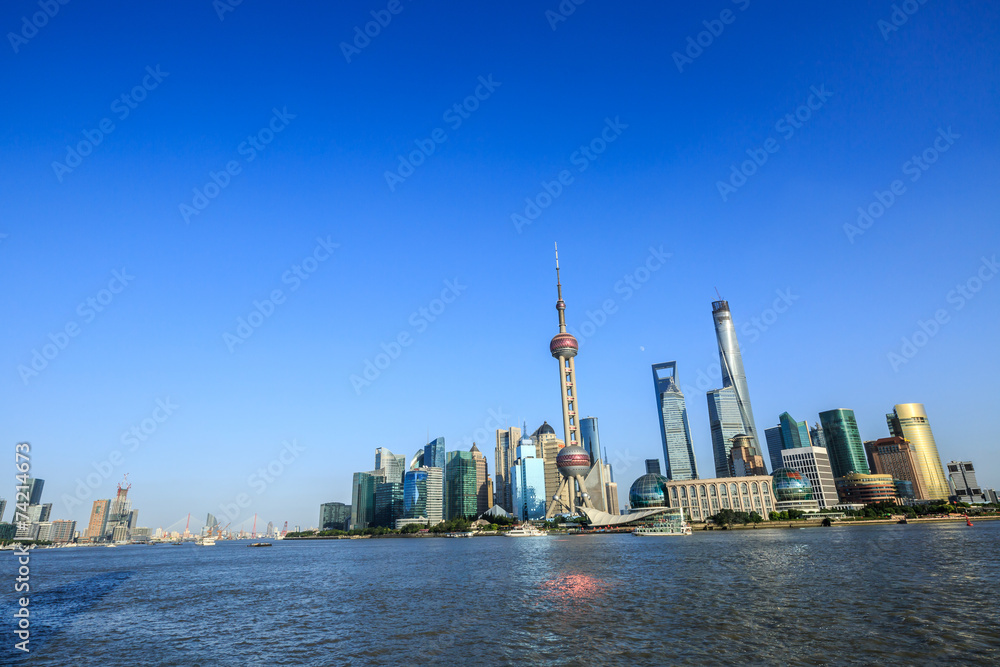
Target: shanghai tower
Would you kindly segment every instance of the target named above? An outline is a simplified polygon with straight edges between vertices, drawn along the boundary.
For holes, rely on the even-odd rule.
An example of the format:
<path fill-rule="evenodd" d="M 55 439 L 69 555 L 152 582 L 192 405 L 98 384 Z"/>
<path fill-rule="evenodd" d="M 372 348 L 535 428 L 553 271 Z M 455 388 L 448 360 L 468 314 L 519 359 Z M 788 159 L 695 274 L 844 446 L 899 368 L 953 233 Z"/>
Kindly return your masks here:
<path fill-rule="evenodd" d="M 726 300 L 713 301 L 713 317 L 719 351 L 723 388 L 733 387 L 745 434 L 751 437 L 753 446 L 758 454 L 762 451 L 758 440 L 742 358 L 728 303 Z"/>

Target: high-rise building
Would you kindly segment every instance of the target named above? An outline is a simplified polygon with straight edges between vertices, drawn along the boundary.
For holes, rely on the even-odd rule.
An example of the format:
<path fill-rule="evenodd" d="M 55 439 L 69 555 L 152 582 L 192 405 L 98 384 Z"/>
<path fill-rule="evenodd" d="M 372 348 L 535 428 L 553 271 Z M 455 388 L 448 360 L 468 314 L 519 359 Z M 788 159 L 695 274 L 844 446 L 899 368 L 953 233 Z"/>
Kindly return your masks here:
<path fill-rule="evenodd" d="M 511 468 L 509 476 L 514 504 L 514 516 L 520 521 L 544 519 L 546 514 L 545 477 L 545 462 L 536 456 L 536 449 L 530 438 L 526 436 L 521 441 L 516 450 L 516 458 Z"/>
<path fill-rule="evenodd" d="M 72 541 L 76 528 L 76 521 L 70 520 L 56 520 L 51 522 L 50 541 L 54 543 L 66 543 Z"/>
<path fill-rule="evenodd" d="M 950 461 L 947 465 L 949 476 L 949 484 L 952 495 L 956 496 L 959 502 L 974 503 L 991 502 L 984 498 L 983 490 L 978 483 L 974 467 L 971 461 Z"/>
<path fill-rule="evenodd" d="M 850 409 L 834 409 L 819 413 L 833 472 L 835 478 L 840 478 L 852 473 L 866 474 L 870 472 L 854 412 Z"/>
<path fill-rule="evenodd" d="M 44 479 L 27 478 L 27 487 L 28 505 L 40 505 L 41 503 L 42 492 L 44 485 Z"/>
<path fill-rule="evenodd" d="M 836 486 L 828 453 L 825 447 L 807 446 L 781 450 L 782 467 L 794 470 L 807 478 L 810 482 L 814 498 L 818 503 L 820 509 L 827 509 L 835 507 L 839 502 Z"/>
<path fill-rule="evenodd" d="M 782 450 L 811 446 L 810 433 L 806 421 L 798 422 L 787 412 L 783 412 L 779 417 L 779 425 L 771 429 L 765 429 L 765 439 L 767 443 L 770 461 L 773 471 L 783 467 L 782 458 Z"/>
<path fill-rule="evenodd" d="M 764 431 L 766 443 L 772 470 L 777 470 L 782 467 L 781 458 L 781 452 L 783 448 L 781 429 L 780 425 L 763 430 Z"/>
<path fill-rule="evenodd" d="M 916 499 L 929 499 L 918 472 L 918 467 L 916 449 L 910 442 L 901 437 L 889 437 L 863 443 L 871 472 L 875 474 L 890 475 L 898 482 L 908 482 L 912 491 L 908 496 Z"/>
<path fill-rule="evenodd" d="M 662 475 L 660 463 L 659 459 L 645 459 L 645 469 L 647 474 L 653 474 Z"/>
<path fill-rule="evenodd" d="M 352 488 L 351 521 L 350 528 L 355 529 L 363 529 L 372 526 L 374 519 L 375 486 L 385 480 L 384 475 L 378 472 L 356 472 L 353 476 Z"/>
<path fill-rule="evenodd" d="M 496 481 L 494 489 L 495 503 L 500 506 L 508 512 L 512 512 L 513 508 L 509 477 L 509 471 L 516 457 L 516 448 L 521 437 L 521 429 L 517 427 L 511 427 L 505 430 L 497 429 L 496 434 L 495 461 Z"/>
<path fill-rule="evenodd" d="M 707 392 L 708 406 L 715 466 L 717 478 L 729 477 L 729 453 L 732 446 L 732 439 L 736 436 L 742 434 L 744 425 L 741 416 L 736 391 L 731 386 Z"/>
<path fill-rule="evenodd" d="M 915 446 L 919 477 L 929 498 L 935 500 L 947 500 L 949 492 L 935 441 L 923 404 L 895 404 L 893 413 L 886 414 L 887 422 L 891 435 L 904 438 Z"/>
<path fill-rule="evenodd" d="M 547 516 L 551 517 L 558 512 L 554 510 L 549 514 L 551 502 L 555 496 L 559 496 L 562 503 L 569 503 L 569 493 L 567 489 L 560 489 L 561 477 L 558 471 L 557 462 L 558 453 L 564 448 L 564 442 L 556 437 L 555 431 L 546 421 L 531 434 L 531 439 L 536 449 L 536 457 L 543 458 L 545 473 L 545 497 L 547 512 Z"/>
<path fill-rule="evenodd" d="M 340 502 L 323 503 L 320 508 L 319 526 L 319 530 L 323 531 L 328 530 L 347 530 L 350 522 L 351 506 Z"/>
<path fill-rule="evenodd" d="M 433 440 L 424 447 L 424 456 L 423 465 L 426 467 L 435 467 L 444 470 L 446 463 L 445 438 L 439 437 Z"/>
<path fill-rule="evenodd" d="M 396 482 L 402 484 L 403 475 L 406 469 L 406 457 L 403 455 L 396 455 L 383 446 L 376 449 L 375 462 L 375 470 L 385 470 L 385 480 L 388 482 Z"/>
<path fill-rule="evenodd" d="M 429 526 L 435 526 L 443 521 L 443 469 L 436 467 L 424 467 L 408 471 L 404 476 L 403 501 L 404 505 L 403 518 L 410 519 L 426 518 Z"/>
<path fill-rule="evenodd" d="M 661 435 L 667 479 L 680 481 L 697 479 L 698 475 L 684 396 L 679 385 L 675 360 L 665 363 L 653 364 L 652 369 Z M 665 370 L 670 374 L 664 375 L 660 372 Z"/>
<path fill-rule="evenodd" d="M 111 503 L 111 499 L 104 499 L 100 500 L 94 500 L 86 534 L 87 538 L 96 542 L 103 541 L 107 525 L 109 511 Z"/>
<path fill-rule="evenodd" d="M 377 483 L 375 488 L 374 505 L 374 517 L 372 525 L 378 527 L 395 528 L 397 520 L 403 517 L 404 504 L 403 499 L 403 483 L 395 481 Z"/>
<path fill-rule="evenodd" d="M 3 520 L 3 515 L 4 515 L 7 502 L 4 498 L 0 498 L 0 522 L 4 521 Z"/>
<path fill-rule="evenodd" d="M 588 417 L 580 420 L 580 435 L 582 446 L 589 454 L 592 464 L 600 459 L 600 444 L 598 428 L 598 419 L 595 417 Z"/>
<path fill-rule="evenodd" d="M 761 449 L 753 415 L 748 387 L 740 349 L 728 302 L 723 300 L 712 302 L 714 323 L 719 351 L 723 388 L 732 387 L 735 391 L 738 408 L 742 423 L 740 431 L 751 437 L 755 451 L 760 453 Z"/>
<path fill-rule="evenodd" d="M 475 479 L 476 495 L 476 517 L 480 516 L 485 512 L 492 507 L 492 501 L 487 459 L 478 448 L 474 442 L 470 452 L 472 454 L 475 465 L 476 475 Z"/>
<path fill-rule="evenodd" d="M 559 323 L 559 333 L 554 336 L 550 342 L 550 353 L 558 361 L 564 433 L 564 442 L 566 447 L 579 447 L 581 443 L 578 437 L 577 410 L 577 397 L 575 374 L 575 358 L 580 348 L 575 337 L 567 331 L 565 320 L 565 303 L 562 298 L 559 271 L 558 252 L 556 247 L 557 299 L 556 307 Z"/>
<path fill-rule="evenodd" d="M 812 446 L 827 448 L 827 442 L 822 427 L 819 423 L 814 423 L 813 427 L 809 429 L 809 433 Z"/>
<path fill-rule="evenodd" d="M 767 476 L 768 472 L 762 456 L 755 451 L 750 437 L 745 434 L 739 434 L 733 438 L 729 456 L 730 477 L 744 477 Z"/>
<path fill-rule="evenodd" d="M 449 520 L 462 517 L 469 518 L 477 518 L 478 498 L 476 479 L 476 462 L 472 452 L 458 451 L 447 452 L 446 460 L 444 497 L 445 503 L 445 518 Z"/>

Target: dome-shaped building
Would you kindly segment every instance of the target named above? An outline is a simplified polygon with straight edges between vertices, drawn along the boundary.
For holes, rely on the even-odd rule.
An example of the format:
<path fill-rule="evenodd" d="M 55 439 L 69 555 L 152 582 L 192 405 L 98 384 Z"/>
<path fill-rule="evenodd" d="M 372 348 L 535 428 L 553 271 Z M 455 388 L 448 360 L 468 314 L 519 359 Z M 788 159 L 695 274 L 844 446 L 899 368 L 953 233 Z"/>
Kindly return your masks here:
<path fill-rule="evenodd" d="M 791 468 L 784 467 L 772 472 L 772 481 L 777 511 L 784 511 L 790 509 L 797 509 L 805 511 L 818 511 L 819 507 L 811 483 L 807 477 L 798 471 Z"/>
<path fill-rule="evenodd" d="M 656 507 L 667 507 L 667 477 L 654 473 L 647 473 L 635 480 L 629 489 L 629 503 L 632 510 Z"/>

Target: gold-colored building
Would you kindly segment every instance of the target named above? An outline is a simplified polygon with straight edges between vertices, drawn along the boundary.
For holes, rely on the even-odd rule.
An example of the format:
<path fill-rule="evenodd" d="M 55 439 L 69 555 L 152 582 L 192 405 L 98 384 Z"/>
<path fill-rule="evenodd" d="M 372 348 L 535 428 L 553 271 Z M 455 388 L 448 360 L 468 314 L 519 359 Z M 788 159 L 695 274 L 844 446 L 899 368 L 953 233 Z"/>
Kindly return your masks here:
<path fill-rule="evenodd" d="M 916 475 L 928 499 L 937 500 L 947 500 L 950 493 L 935 441 L 923 404 L 912 403 L 894 405 L 894 412 L 886 415 L 890 435 L 908 440 L 915 447 L 915 458 L 917 465 Z"/>

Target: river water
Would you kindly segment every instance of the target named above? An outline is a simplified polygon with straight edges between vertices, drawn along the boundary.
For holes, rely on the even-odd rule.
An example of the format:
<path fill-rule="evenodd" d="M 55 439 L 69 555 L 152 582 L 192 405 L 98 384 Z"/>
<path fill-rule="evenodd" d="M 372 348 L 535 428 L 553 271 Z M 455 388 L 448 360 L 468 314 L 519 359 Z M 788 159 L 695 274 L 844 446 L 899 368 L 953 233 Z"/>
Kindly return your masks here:
<path fill-rule="evenodd" d="M 1000 659 L 1000 521 L 980 521 L 972 528 L 957 524 L 696 532 L 692 537 L 638 538 L 628 535 L 510 538 L 281 541 L 262 549 L 224 541 L 213 547 L 171 545 L 37 550 L 30 555 L 30 655 L 14 650 L 13 587 L 17 564 L 12 552 L 0 552 L 0 571 L 5 579 L 3 664 L 50 665 L 340 665 L 481 664 L 485 665 L 866 664 L 997 664 Z"/>

